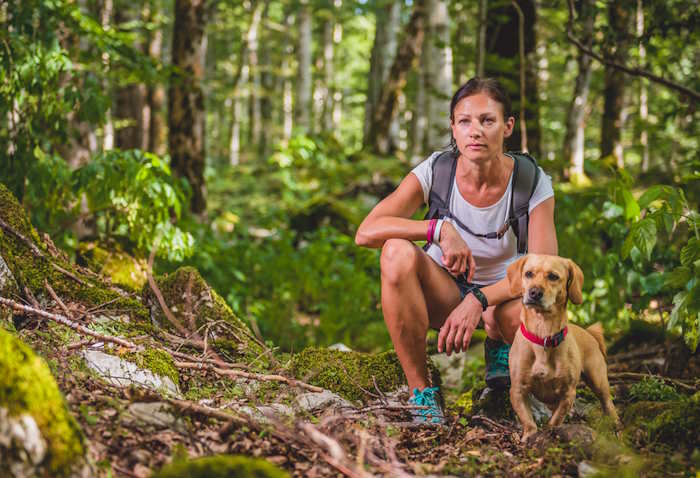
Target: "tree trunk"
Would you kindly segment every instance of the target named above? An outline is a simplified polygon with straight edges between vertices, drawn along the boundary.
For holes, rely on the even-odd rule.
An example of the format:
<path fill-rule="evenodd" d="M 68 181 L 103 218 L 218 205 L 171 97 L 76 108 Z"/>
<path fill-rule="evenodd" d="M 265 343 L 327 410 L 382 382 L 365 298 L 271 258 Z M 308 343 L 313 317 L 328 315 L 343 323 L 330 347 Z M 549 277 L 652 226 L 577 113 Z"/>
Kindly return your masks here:
<path fill-rule="evenodd" d="M 515 2 L 522 12 L 524 29 L 522 33 L 525 62 L 525 95 L 524 99 L 525 107 L 523 108 L 520 90 L 520 73 L 521 65 L 519 48 L 520 24 L 518 12 L 511 1 L 501 1 L 488 2 L 487 43 L 486 47 L 487 55 L 485 69 L 486 76 L 493 76 L 502 81 L 512 100 L 517 121 L 524 121 L 527 126 L 527 148 L 536 158 L 541 154 L 540 141 L 539 113 L 537 93 L 537 63 L 535 59 L 536 47 L 535 31 L 537 18 L 535 0 L 519 0 Z M 516 124 L 512 136 L 506 140 L 506 150 L 520 150 L 522 143 L 522 131 L 520 125 Z M 523 109 L 525 115 L 518 114 Z"/>
<path fill-rule="evenodd" d="M 642 147 L 642 161 L 641 168 L 643 172 L 647 172 L 649 168 L 649 150 L 647 124 L 648 124 L 648 110 L 647 83 L 646 79 L 640 77 L 640 120 L 641 126 L 640 139 L 640 143 Z M 643 69 L 646 59 L 646 49 L 642 37 L 644 33 L 644 12 L 642 0 L 637 0 L 636 31 L 638 39 L 639 62 Z"/>
<path fill-rule="evenodd" d="M 365 108 L 365 116 L 363 136 L 365 145 L 369 145 L 369 133 L 380 96 L 382 87 L 388 76 L 393 61 L 396 55 L 398 33 L 400 25 L 401 3 L 397 0 L 392 0 L 376 10 L 376 28 L 374 41 L 370 59 L 370 71 L 368 81 L 368 90 Z M 392 143 L 395 138 L 389 138 Z"/>
<path fill-rule="evenodd" d="M 310 119 L 311 97 L 312 84 L 311 71 L 311 59 L 312 27 L 310 7 L 307 0 L 301 0 L 297 18 L 298 32 L 297 57 L 298 64 L 297 83 L 297 92 L 294 113 L 295 126 L 303 133 L 308 133 L 311 124 Z"/>
<path fill-rule="evenodd" d="M 334 79 L 334 85 L 332 93 L 332 103 L 333 107 L 332 116 L 332 124 L 335 131 L 337 131 L 340 125 L 342 116 L 342 110 L 343 98 L 342 89 L 337 87 Z M 342 24 L 338 22 L 335 24 L 333 36 L 334 44 L 338 45 L 341 42 L 343 33 Z"/>
<path fill-rule="evenodd" d="M 412 120 L 412 151 L 411 160 L 413 164 L 417 164 L 426 155 L 425 140 L 428 120 L 426 110 L 426 98 L 424 77 L 427 66 L 427 49 L 423 48 L 421 54 L 419 66 L 419 70 L 416 76 L 416 90 Z"/>
<path fill-rule="evenodd" d="M 477 39 L 476 54 L 476 76 L 480 78 L 484 76 L 484 70 L 486 54 L 487 15 L 488 9 L 488 0 L 479 0 L 478 19 L 479 23 Z"/>
<path fill-rule="evenodd" d="M 589 92 L 592 58 L 579 51 L 578 56 L 578 71 L 572 100 L 569 106 L 567 117 L 567 125 L 563 148 L 564 159 L 570 163 L 569 174 L 569 181 L 576 184 L 587 182 L 584 170 L 584 125 L 585 109 Z M 582 0 L 578 3 L 579 14 L 583 27 L 580 39 L 589 49 L 593 43 L 593 33 L 595 18 L 595 4 L 593 0 Z"/>
<path fill-rule="evenodd" d="M 258 152 L 264 158 L 268 156 L 271 152 L 271 147 L 277 133 L 272 117 L 273 113 L 273 103 L 272 98 L 277 98 L 278 94 L 275 91 L 275 76 L 271 73 L 272 66 L 270 60 L 270 46 L 268 42 L 263 41 L 261 44 L 260 57 L 260 78 L 261 90 L 260 94 L 261 130 L 258 146 Z"/>
<path fill-rule="evenodd" d="M 415 59 L 421 53 L 425 28 L 426 0 L 414 0 L 411 18 L 405 30 L 404 39 L 398 51 L 387 79 L 383 84 L 378 104 L 374 114 L 369 134 L 368 146 L 374 151 L 381 154 L 388 154 L 390 145 L 389 129 L 397 111 L 397 98 L 405 85 L 407 72 L 411 69 Z"/>
<path fill-rule="evenodd" d="M 187 179 L 192 189 L 190 208 L 193 213 L 202 213 L 206 208 L 204 176 L 205 156 L 204 138 L 205 120 L 204 102 L 201 82 L 203 75 L 203 64 L 205 40 L 204 31 L 206 20 L 205 0 L 175 0 L 175 17 L 172 48 L 172 64 L 175 69 L 170 85 L 168 122 L 169 128 L 169 147 L 172 160 L 172 168 L 174 173 Z"/>
<path fill-rule="evenodd" d="M 601 157 L 613 156 L 619 168 L 624 166 L 621 138 L 623 118 L 625 76 L 624 72 L 606 65 L 604 79 L 604 110 L 602 119 L 601 140 Z M 618 63 L 624 63 L 629 44 L 629 26 L 633 6 L 629 0 L 608 3 L 608 20 L 613 37 L 608 39 L 608 46 L 605 51 L 605 57 Z"/>
<path fill-rule="evenodd" d="M 261 85 L 258 56 L 259 54 L 259 26 L 267 11 L 268 2 L 264 2 L 264 6 L 260 13 L 260 17 L 252 23 L 247 36 L 248 66 L 248 101 L 249 121 L 248 142 L 251 148 L 255 150 L 261 141 L 261 130 L 262 132 L 260 103 Z M 256 5 L 255 10 L 259 9 L 261 5 Z"/>
<path fill-rule="evenodd" d="M 110 108 L 105 113 L 105 121 L 103 129 L 102 147 L 105 152 L 114 148 L 114 126 L 112 116 L 112 109 Z M 113 12 L 113 0 L 105 0 L 101 7 L 100 16 L 100 22 L 103 29 L 105 29 L 109 26 Z M 109 55 L 107 52 L 103 52 L 101 56 L 102 62 L 105 68 L 109 69 Z M 108 86 L 107 82 L 103 80 L 102 85 L 106 93 L 108 90 Z"/>
<path fill-rule="evenodd" d="M 444 149 L 449 145 L 449 115 L 450 101 L 453 87 L 452 82 L 452 50 L 450 44 L 450 35 L 447 4 L 446 0 L 427 0 L 427 6 L 428 16 L 427 21 L 426 38 L 424 44 L 424 49 L 427 55 L 427 66 L 423 76 L 425 83 L 425 92 L 427 103 L 427 119 L 426 152 Z"/>
<path fill-rule="evenodd" d="M 335 23 L 334 19 L 329 19 L 324 23 L 323 46 L 324 94 L 322 101 L 322 111 L 321 118 L 322 130 L 329 128 L 332 124 L 334 84 L 334 43 L 333 36 Z"/>

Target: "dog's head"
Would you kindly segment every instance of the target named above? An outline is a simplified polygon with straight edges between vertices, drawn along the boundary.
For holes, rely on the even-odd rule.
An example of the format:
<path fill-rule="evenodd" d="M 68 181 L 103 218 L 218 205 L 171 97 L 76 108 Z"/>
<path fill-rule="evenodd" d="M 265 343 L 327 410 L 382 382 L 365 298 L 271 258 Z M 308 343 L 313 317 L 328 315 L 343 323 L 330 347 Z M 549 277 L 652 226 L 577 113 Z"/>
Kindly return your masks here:
<path fill-rule="evenodd" d="M 528 254 L 514 262 L 507 268 L 507 275 L 512 295 L 522 294 L 524 306 L 546 311 L 550 311 L 556 305 L 565 307 L 567 300 L 579 305 L 582 301 L 582 294 L 583 274 L 580 268 L 570 259 L 549 255 Z"/>

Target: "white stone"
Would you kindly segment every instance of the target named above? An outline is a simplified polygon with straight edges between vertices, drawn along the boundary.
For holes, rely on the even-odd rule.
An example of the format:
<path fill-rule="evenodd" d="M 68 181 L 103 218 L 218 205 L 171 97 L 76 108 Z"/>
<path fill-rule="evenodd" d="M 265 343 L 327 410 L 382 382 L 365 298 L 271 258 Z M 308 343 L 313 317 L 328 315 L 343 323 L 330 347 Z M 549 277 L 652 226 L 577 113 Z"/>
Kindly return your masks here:
<path fill-rule="evenodd" d="M 95 350 L 88 349 L 83 352 L 83 357 L 85 358 L 87 366 L 98 373 L 105 380 L 111 384 L 122 387 L 126 387 L 133 384 L 138 385 L 158 391 L 164 391 L 171 395 L 178 396 L 180 395 L 178 388 L 170 377 L 157 375 L 150 371 L 141 369 L 135 364 L 111 355 Z"/>
<path fill-rule="evenodd" d="M 328 349 L 333 350 L 335 350 L 345 352 L 350 352 L 353 350 L 346 345 L 342 343 L 337 343 L 328 347 Z"/>
<path fill-rule="evenodd" d="M 17 290 L 17 285 L 14 276 L 1 255 L 0 256 L 0 291 L 4 291 L 6 288 L 11 290 L 13 289 Z"/>
<path fill-rule="evenodd" d="M 134 422 L 153 426 L 158 429 L 171 428 L 183 433 L 187 430 L 182 420 L 175 416 L 172 412 L 172 407 L 168 404 L 164 402 L 136 402 L 129 405 L 123 418 L 125 423 Z"/>
<path fill-rule="evenodd" d="M 236 409 L 236 411 L 244 413 L 254 420 L 260 423 L 269 423 L 269 418 L 267 417 L 293 416 L 294 412 L 292 408 L 283 404 L 274 403 L 269 405 L 256 407 L 244 406 Z"/>
<path fill-rule="evenodd" d="M 327 390 L 320 392 L 310 392 L 301 394 L 296 397 L 296 404 L 303 410 L 309 412 L 313 412 L 329 408 L 354 408 L 350 402 L 336 394 Z"/>
<path fill-rule="evenodd" d="M 23 414 L 17 417 L 10 417 L 7 409 L 0 407 L 0 465 L 0 469 L 5 468 L 13 477 L 36 476 L 38 465 L 46 458 L 47 446 L 33 417 L 27 414 Z"/>
<path fill-rule="evenodd" d="M 582 478 L 587 478 L 585 477 L 593 476 L 598 474 L 599 470 L 587 462 L 583 461 L 578 464 L 578 476 Z"/>

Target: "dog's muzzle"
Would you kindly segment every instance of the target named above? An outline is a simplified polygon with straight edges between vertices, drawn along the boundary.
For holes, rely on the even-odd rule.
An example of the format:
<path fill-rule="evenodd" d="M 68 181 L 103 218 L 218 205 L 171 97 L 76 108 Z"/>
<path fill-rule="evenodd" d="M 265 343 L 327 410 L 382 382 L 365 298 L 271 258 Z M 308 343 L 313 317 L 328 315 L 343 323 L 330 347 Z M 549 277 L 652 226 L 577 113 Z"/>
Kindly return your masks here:
<path fill-rule="evenodd" d="M 534 305 L 532 306 L 542 305 L 542 300 L 544 293 L 543 289 L 539 287 L 530 287 L 526 292 L 523 298 L 523 303 L 526 305 Z"/>

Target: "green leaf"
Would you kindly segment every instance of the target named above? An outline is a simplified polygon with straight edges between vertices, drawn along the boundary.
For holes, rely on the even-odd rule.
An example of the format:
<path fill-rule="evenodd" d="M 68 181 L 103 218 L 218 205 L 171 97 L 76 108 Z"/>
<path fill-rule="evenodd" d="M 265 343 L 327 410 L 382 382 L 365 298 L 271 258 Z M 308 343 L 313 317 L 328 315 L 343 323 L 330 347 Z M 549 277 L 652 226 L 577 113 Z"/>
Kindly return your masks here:
<path fill-rule="evenodd" d="M 650 203 L 654 201 L 659 198 L 664 191 L 664 186 L 659 185 L 655 185 L 645 191 L 639 199 L 638 201 L 639 207 L 643 209 L 648 207 Z"/>
<path fill-rule="evenodd" d="M 686 303 L 688 298 L 688 292 L 683 291 L 676 294 L 673 299 L 673 307 L 667 327 L 669 330 L 676 326 L 681 319 L 683 318 L 687 311 L 686 307 Z"/>
<path fill-rule="evenodd" d="M 625 216 L 626 219 L 630 220 L 638 217 L 641 211 L 640 207 L 629 189 L 624 188 L 621 192 L 624 200 Z"/>
<path fill-rule="evenodd" d="M 634 225 L 633 230 L 631 234 L 634 239 L 634 245 L 646 256 L 647 260 L 650 260 L 653 249 L 657 241 L 657 230 L 655 220 L 648 218 L 646 218 Z"/>
<path fill-rule="evenodd" d="M 609 201 L 605 201 L 603 205 L 603 211 L 602 216 L 608 219 L 612 219 L 617 217 L 622 216 L 625 211 L 622 207 L 616 204 Z"/>
<path fill-rule="evenodd" d="M 690 268 L 686 266 L 680 266 L 669 272 L 664 275 L 664 287 L 670 288 L 674 289 L 683 288 L 692 277 L 692 273 Z"/>
<path fill-rule="evenodd" d="M 691 237 L 687 244 L 682 248 L 680 255 L 681 264 L 685 266 L 689 265 L 696 261 L 700 256 L 700 241 L 695 237 Z"/>
<path fill-rule="evenodd" d="M 641 276 L 640 281 L 643 293 L 647 295 L 654 295 L 658 294 L 661 290 L 665 282 L 663 274 L 658 272 L 654 272 L 646 276 Z"/>

